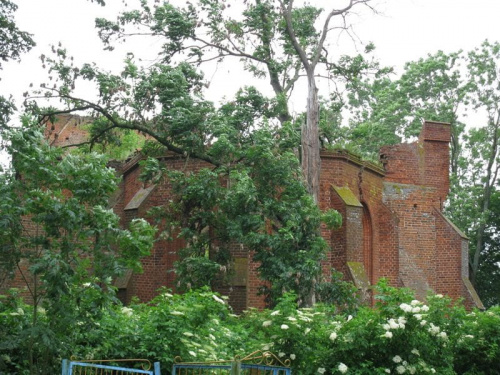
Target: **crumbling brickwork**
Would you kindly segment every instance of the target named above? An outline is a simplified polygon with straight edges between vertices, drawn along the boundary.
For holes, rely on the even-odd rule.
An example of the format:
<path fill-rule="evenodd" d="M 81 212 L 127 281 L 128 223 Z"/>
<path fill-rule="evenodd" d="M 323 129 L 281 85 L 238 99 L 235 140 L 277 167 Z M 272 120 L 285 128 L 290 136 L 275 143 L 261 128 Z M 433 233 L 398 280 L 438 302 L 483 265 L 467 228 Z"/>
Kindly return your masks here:
<path fill-rule="evenodd" d="M 373 283 L 381 277 L 387 278 L 393 285 L 413 288 L 419 298 L 424 298 L 429 290 L 456 298 L 464 298 L 468 306 L 480 304 L 468 282 L 468 259 L 467 238 L 440 212 L 449 190 L 449 154 L 450 124 L 435 122 L 424 122 L 418 142 L 383 147 L 380 153 L 383 168 L 363 161 L 347 152 L 322 152 L 321 209 L 335 208 L 342 214 L 344 221 L 341 229 L 329 232 L 323 229 L 323 235 L 330 240 L 332 252 L 328 257 L 323 268 L 330 265 L 348 275 L 357 283 L 356 276 L 350 272 L 349 261 L 363 264 L 366 279 Z"/>
<path fill-rule="evenodd" d="M 77 145 L 88 140 L 88 131 L 85 126 L 87 124 L 91 121 L 91 118 L 72 115 L 58 115 L 58 121 L 53 122 L 48 122 L 44 134 L 49 143 L 50 144 L 55 146 L 62 147 L 73 145 Z"/>

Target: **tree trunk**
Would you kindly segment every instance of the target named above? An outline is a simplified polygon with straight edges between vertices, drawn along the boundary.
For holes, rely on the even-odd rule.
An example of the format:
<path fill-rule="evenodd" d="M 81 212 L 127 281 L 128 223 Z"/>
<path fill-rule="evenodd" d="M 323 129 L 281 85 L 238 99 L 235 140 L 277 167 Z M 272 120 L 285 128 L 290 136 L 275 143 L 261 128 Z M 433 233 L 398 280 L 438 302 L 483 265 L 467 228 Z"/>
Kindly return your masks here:
<path fill-rule="evenodd" d="M 319 204 L 319 188 L 320 166 L 321 161 L 320 158 L 319 132 L 318 128 L 319 116 L 319 111 L 318 90 L 316 86 L 313 72 L 308 72 L 308 85 L 307 116 L 306 121 L 302 127 L 301 143 L 302 151 L 302 168 L 308 191 L 313 197 L 316 204 Z"/>
<path fill-rule="evenodd" d="M 325 21 L 318 42 L 311 57 L 301 45 L 295 33 L 292 20 L 293 0 L 279 0 L 282 14 L 286 23 L 286 31 L 290 39 L 292 45 L 307 75 L 308 83 L 307 111 L 306 120 L 302 127 L 301 142 L 301 165 L 307 189 L 313 198 L 315 203 L 319 206 L 319 190 L 321 161 L 320 156 L 319 121 L 319 109 L 318 90 L 315 80 L 315 70 L 316 66 L 320 61 L 323 48 L 329 30 L 329 23 L 332 17 L 346 14 L 356 3 L 365 3 L 370 0 L 362 1 L 350 0 L 349 4 L 343 9 L 333 10 L 329 13 Z M 311 306 L 315 303 L 315 285 L 313 285 L 307 297 L 306 305 Z M 319 272 L 321 272 L 321 264 L 318 264 Z"/>
<path fill-rule="evenodd" d="M 499 168 L 497 165 L 493 180 L 492 178 L 493 170 L 497 156 L 498 150 L 498 141 L 500 124 L 498 120 L 494 126 L 492 143 L 490 156 L 488 161 L 487 172 L 483 196 L 483 206 L 481 210 L 481 219 L 477 234 L 476 247 L 472 264 L 472 268 L 471 281 L 473 285 L 476 285 L 478 271 L 480 264 L 480 257 L 484 243 L 484 235 L 486 227 L 485 221 L 489 208 L 492 190 L 492 186 L 495 182 L 497 173 Z M 499 115 L 499 121 L 500 119 L 500 113 Z"/>
<path fill-rule="evenodd" d="M 315 203 L 319 205 L 319 196 L 320 166 L 321 162 L 320 157 L 319 132 L 318 128 L 319 116 L 319 111 L 318 90 L 315 83 L 314 72 L 308 72 L 308 88 L 307 113 L 306 122 L 302 125 L 301 144 L 302 151 L 301 156 L 302 170 L 305 180 L 308 192 L 312 195 Z M 305 302 L 307 306 L 312 306 L 316 303 L 315 288 L 314 284 Z"/>

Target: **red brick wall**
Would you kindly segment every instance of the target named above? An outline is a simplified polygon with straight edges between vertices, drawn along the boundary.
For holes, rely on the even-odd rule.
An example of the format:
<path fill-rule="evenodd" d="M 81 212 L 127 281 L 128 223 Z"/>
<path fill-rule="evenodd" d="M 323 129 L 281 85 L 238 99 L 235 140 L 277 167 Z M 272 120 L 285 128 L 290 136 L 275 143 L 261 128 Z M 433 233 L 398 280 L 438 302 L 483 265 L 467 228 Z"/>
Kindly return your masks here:
<path fill-rule="evenodd" d="M 449 182 L 449 125 L 427 121 L 423 127 L 421 136 L 418 142 L 385 147 L 380 151 L 384 168 L 363 161 L 347 152 L 322 152 L 322 162 L 319 205 L 321 209 L 336 208 L 342 215 L 345 221 L 340 229 L 331 231 L 322 226 L 321 232 L 332 248 L 321 266 L 327 275 L 331 266 L 347 275 L 346 261 L 358 261 L 364 263 L 370 278 L 375 281 L 382 277 L 388 278 L 392 285 L 413 287 L 422 298 L 428 289 L 449 294 L 453 297 L 466 296 L 458 270 L 463 268 L 463 239 L 458 239 L 454 228 L 446 225 L 437 214 L 448 192 Z M 151 257 L 144 259 L 144 275 L 134 275 L 127 292 L 128 296 L 136 295 L 143 300 L 150 299 L 160 285 L 167 285 L 175 290 L 174 274 L 165 272 L 171 270 L 176 259 L 176 252 L 184 245 L 180 239 L 173 242 L 158 242 Z M 229 295 L 231 303 L 238 312 L 249 306 L 263 308 L 264 300 L 256 294 L 262 283 L 258 276 L 258 264 L 251 261 L 252 254 L 234 245 L 233 256 L 248 256 L 249 260 L 246 288 L 226 286 L 219 290 L 224 294 Z M 136 160 L 131 160 L 125 168 L 122 201 L 116 205 L 117 212 L 129 202 L 140 187 Z M 151 207 L 163 204 L 168 197 L 170 190 L 170 185 L 166 182 L 156 187 L 135 215 L 143 217 Z M 169 168 L 195 171 L 204 166 L 203 162 L 191 160 L 187 162 L 180 157 L 169 157 L 164 160 Z M 347 206 L 331 186 L 348 187 L 363 207 Z M 365 252 L 367 240 L 363 236 L 371 234 L 371 255 Z M 371 231 L 363 228 L 363 221 L 370 224 Z M 129 221 L 128 215 L 122 214 L 124 222 Z M 447 261 L 451 255 L 454 261 Z"/>
<path fill-rule="evenodd" d="M 363 252 L 363 207 L 346 207 L 337 194 L 332 190 L 331 186 L 348 187 L 370 215 L 371 223 L 372 277 L 375 281 L 380 277 L 386 277 L 393 281 L 397 280 L 397 257 L 394 253 L 395 249 L 394 232 L 391 215 L 382 202 L 383 182 L 384 171 L 378 166 L 364 162 L 358 158 L 346 152 L 322 152 L 321 188 L 321 209 L 333 208 L 339 210 L 344 219 L 342 227 L 329 233 L 322 232 L 332 248 L 331 266 L 348 276 L 345 261 L 357 261 L 365 263 L 365 256 Z M 345 228 L 348 222 L 353 223 L 350 228 Z M 331 194 L 326 195 L 329 190 Z"/>
<path fill-rule="evenodd" d="M 358 261 L 364 263 L 367 273 L 373 281 L 385 276 L 392 285 L 413 287 L 422 298 L 428 289 L 455 297 L 465 296 L 469 305 L 473 303 L 460 277 L 467 276 L 467 241 L 440 213 L 449 188 L 449 151 L 450 125 L 434 122 L 425 122 L 418 142 L 384 147 L 381 151 L 383 168 L 363 161 L 348 152 L 322 151 L 319 206 L 323 210 L 335 207 L 342 215 L 345 221 L 339 230 L 329 230 L 323 225 L 320 231 L 332 248 L 321 265 L 326 276 L 332 267 L 348 275 L 346 261 Z M 185 245 L 181 238 L 173 241 L 157 241 L 151 255 L 142 259 L 144 273 L 132 276 L 126 291 L 121 291 L 121 297 L 128 302 L 134 295 L 144 302 L 153 298 L 162 285 L 175 290 L 175 275 L 172 271 L 178 250 Z M 121 224 L 125 226 L 135 217 L 146 217 L 150 208 L 162 205 L 168 200 L 171 190 L 169 182 L 165 181 L 156 186 L 138 209 L 124 211 L 126 206 L 141 187 L 138 162 L 141 155 L 137 155 L 121 165 L 118 173 L 123 175 L 119 190 L 112 199 L 114 210 L 121 216 Z M 253 253 L 235 243 L 231 250 L 233 257 L 248 257 L 247 287 L 226 285 L 219 288 L 220 293 L 229 296 L 229 300 L 235 311 L 240 312 L 247 307 L 264 307 L 264 299 L 256 294 L 262 283 L 258 276 L 258 264 L 251 261 Z M 82 120 L 63 116 L 62 121 L 48 125 L 46 136 L 58 146 L 85 140 L 85 134 L 77 126 Z M 171 155 L 162 159 L 168 168 L 194 172 L 207 165 L 201 161 Z M 348 188 L 362 205 L 347 205 L 331 186 Z M 371 255 L 366 252 L 367 234 L 371 236 Z"/>
<path fill-rule="evenodd" d="M 174 264 L 178 259 L 178 251 L 185 246 L 185 241 L 174 236 L 174 240 L 160 240 L 155 243 L 151 255 L 142 259 L 143 273 L 132 276 L 126 291 L 121 294 L 126 302 L 130 302 L 132 297 L 136 297 L 143 301 L 148 301 L 157 295 L 157 290 L 163 286 L 176 291 Z M 151 208 L 164 205 L 168 201 L 172 187 L 167 179 L 158 184 L 136 210 L 123 210 L 144 184 L 139 181 L 140 169 L 138 165 L 139 157 L 135 157 L 122 166 L 123 175 L 121 187 L 123 192 L 114 207 L 115 212 L 121 217 L 121 223 L 124 227 L 135 217 L 148 218 L 147 213 Z M 235 312 L 241 312 L 246 308 L 248 296 L 246 287 L 240 286 L 223 285 L 216 288 L 221 294 L 229 296 L 229 301 Z M 195 159 L 187 159 L 174 155 L 162 158 L 167 168 L 174 170 L 182 170 L 188 172 L 195 172 L 204 167 L 210 167 L 208 163 Z M 236 244 L 230 248 L 233 258 L 249 257 L 248 250 Z M 250 305 L 259 305 L 258 301 L 263 299 L 252 295 Z M 251 284 L 257 284 L 258 278 L 249 278 Z"/>
<path fill-rule="evenodd" d="M 441 209 L 449 191 L 449 143 L 451 135 L 450 125 L 448 124 L 433 122 L 425 122 L 422 129 L 418 142 L 407 144 L 402 144 L 383 147 L 380 152 L 381 160 L 384 165 L 385 171 L 385 181 L 390 182 L 423 186 L 434 188 L 434 196 L 427 196 L 437 208 Z"/>
<path fill-rule="evenodd" d="M 71 115 L 59 115 L 57 121 L 53 123 L 49 122 L 46 125 L 45 132 L 45 136 L 51 145 L 59 147 L 78 144 L 88 140 L 88 132 L 81 126 L 89 123 L 91 120 L 90 118 Z"/>
<path fill-rule="evenodd" d="M 247 268 L 245 276 L 246 285 L 241 285 L 241 281 L 235 286 L 230 280 L 227 285 L 219 285 L 214 289 L 222 295 L 229 297 L 229 303 L 235 313 L 240 313 L 247 308 L 248 304 L 247 300 L 249 295 L 247 292 L 248 286 L 255 284 L 257 280 L 249 281 L 249 271 Z M 230 251 L 232 259 L 247 258 L 250 256 L 248 249 L 237 243 L 232 243 L 230 246 Z M 234 275 L 236 270 L 234 268 L 229 270 L 230 275 Z"/>
<path fill-rule="evenodd" d="M 381 277 L 388 278 L 392 285 L 412 287 L 420 298 L 425 298 L 428 289 L 455 297 L 467 297 L 461 278 L 464 273 L 467 254 L 463 251 L 464 241 L 453 226 L 435 212 L 440 212 L 449 190 L 449 152 L 450 128 L 448 124 L 425 122 L 418 142 L 384 147 L 381 151 L 381 160 L 384 166 L 383 170 L 346 152 L 322 152 L 322 159 L 320 208 L 335 208 L 342 214 L 344 222 L 340 230 L 329 232 L 323 228 L 322 233 L 329 240 L 332 250 L 323 265 L 324 270 L 330 265 L 347 275 L 346 261 L 358 261 L 364 263 L 366 274 L 374 281 Z M 329 194 L 332 185 L 349 188 L 369 213 L 371 221 L 371 233 L 361 226 L 365 217 L 360 215 L 360 208 L 347 205 L 335 192 Z M 364 235 L 371 235 L 372 255 L 363 253 L 363 244 L 368 242 Z"/>
<path fill-rule="evenodd" d="M 329 208 L 335 209 L 343 216 L 342 225 L 340 229 L 328 231 L 323 229 L 322 234 L 328 241 L 331 249 L 327 255 L 326 260 L 322 266 L 324 272 L 329 272 L 332 267 L 338 271 L 342 272 L 344 275 L 348 275 L 346 249 L 346 222 L 344 219 L 346 216 L 346 207 L 340 198 L 334 190 L 330 188 L 331 193 L 330 204 Z"/>
<path fill-rule="evenodd" d="M 403 286 L 399 277 L 399 271 L 400 267 L 399 260 L 399 250 L 398 252 L 400 234 L 399 229 L 399 220 L 395 213 L 390 210 L 386 205 L 379 205 L 377 212 L 372 213 L 372 218 L 377 221 L 377 226 L 373 226 L 375 233 L 378 233 L 379 242 L 377 254 L 374 254 L 374 280 L 381 278 L 385 278 L 389 281 L 391 285 L 398 286 Z"/>
<path fill-rule="evenodd" d="M 261 265 L 257 262 L 252 261 L 255 252 L 250 252 L 249 256 L 247 284 L 246 307 L 253 307 L 261 309 L 265 307 L 265 302 L 263 296 L 258 295 L 259 290 L 261 286 L 266 284 L 259 278 L 259 274 L 258 267 Z"/>
<path fill-rule="evenodd" d="M 415 185 L 396 184 L 387 182 L 384 187 L 384 197 L 387 207 L 398 217 L 398 225 L 397 229 L 398 235 L 399 278 L 402 285 L 415 289 L 420 298 L 425 297 L 426 291 L 434 284 L 435 272 L 435 266 L 436 236 L 434 218 L 432 214 L 433 207 L 429 200 L 429 195 L 433 197 L 433 192 Z"/>
<path fill-rule="evenodd" d="M 466 305 L 470 307 L 475 305 L 465 286 L 462 282 L 462 277 L 468 278 L 469 271 L 468 260 L 468 240 L 463 233 L 457 231 L 455 227 L 444 217 L 440 211 L 435 210 L 437 239 L 437 254 L 436 258 L 438 278 L 434 287 L 436 293 L 457 297 L 464 297 Z"/>

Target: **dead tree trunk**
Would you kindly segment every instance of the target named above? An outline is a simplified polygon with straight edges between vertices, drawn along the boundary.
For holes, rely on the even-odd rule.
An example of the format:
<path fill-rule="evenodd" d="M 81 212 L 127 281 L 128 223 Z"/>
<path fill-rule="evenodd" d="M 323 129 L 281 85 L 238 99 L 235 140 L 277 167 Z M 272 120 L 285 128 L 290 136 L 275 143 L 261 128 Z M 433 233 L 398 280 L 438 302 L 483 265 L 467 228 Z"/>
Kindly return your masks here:
<path fill-rule="evenodd" d="M 332 17 L 345 15 L 353 6 L 359 3 L 366 3 L 370 0 L 351 0 L 344 8 L 330 11 L 325 21 L 317 43 L 312 49 L 313 53 L 311 54 L 306 53 L 307 46 L 301 45 L 296 35 L 292 18 L 293 8 L 293 0 L 279 0 L 282 15 L 285 21 L 287 34 L 296 53 L 307 76 L 308 82 L 307 113 L 305 122 L 302 127 L 301 142 L 302 171 L 308 191 L 312 196 L 317 205 L 319 202 L 320 166 L 319 113 L 319 107 L 318 90 L 315 79 L 315 74 L 316 68 L 321 59 L 326 38 L 330 30 L 329 25 Z M 305 302 L 307 306 L 312 306 L 315 302 L 315 285 L 312 285 L 310 292 Z M 317 269 L 321 269 L 320 263 Z"/>
<path fill-rule="evenodd" d="M 319 192 L 320 166 L 321 162 L 320 157 L 319 130 L 318 126 L 319 118 L 319 111 L 318 90 L 315 83 L 314 74 L 311 72 L 308 76 L 308 86 L 307 115 L 306 120 L 302 127 L 301 141 L 302 153 L 302 168 L 308 191 L 313 197 L 317 205 L 319 202 Z"/>

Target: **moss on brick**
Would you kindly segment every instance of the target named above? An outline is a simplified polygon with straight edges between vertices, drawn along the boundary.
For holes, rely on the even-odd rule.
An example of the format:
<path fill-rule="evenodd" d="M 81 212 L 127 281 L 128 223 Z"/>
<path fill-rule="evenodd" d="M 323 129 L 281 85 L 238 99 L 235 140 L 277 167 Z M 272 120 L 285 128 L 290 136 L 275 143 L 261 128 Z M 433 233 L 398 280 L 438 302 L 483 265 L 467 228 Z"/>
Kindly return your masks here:
<path fill-rule="evenodd" d="M 356 197 L 348 187 L 342 187 L 332 186 L 333 188 L 339 196 L 347 206 L 362 207 L 362 205 Z"/>

